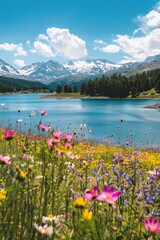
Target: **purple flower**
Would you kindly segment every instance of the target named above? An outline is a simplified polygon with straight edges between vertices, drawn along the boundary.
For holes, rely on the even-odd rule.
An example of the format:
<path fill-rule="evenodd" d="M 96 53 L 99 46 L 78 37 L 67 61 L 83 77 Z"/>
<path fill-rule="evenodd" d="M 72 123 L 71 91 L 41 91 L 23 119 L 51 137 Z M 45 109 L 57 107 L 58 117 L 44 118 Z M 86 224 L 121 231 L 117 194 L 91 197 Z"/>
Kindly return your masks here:
<path fill-rule="evenodd" d="M 151 218 L 143 220 L 144 226 L 145 224 L 146 229 L 152 232 L 160 232 L 160 221 L 159 223 L 157 218 Z"/>
<path fill-rule="evenodd" d="M 105 201 L 111 204 L 115 204 L 113 203 L 118 200 L 119 196 L 121 195 L 121 191 L 115 191 L 113 185 L 109 186 L 103 185 L 102 190 L 102 194 L 97 197 L 97 200 L 101 201 Z"/>
<path fill-rule="evenodd" d="M 98 195 L 98 187 L 96 186 L 94 186 L 93 190 L 86 189 L 85 192 L 85 199 L 89 200 L 90 201 L 97 197 Z"/>

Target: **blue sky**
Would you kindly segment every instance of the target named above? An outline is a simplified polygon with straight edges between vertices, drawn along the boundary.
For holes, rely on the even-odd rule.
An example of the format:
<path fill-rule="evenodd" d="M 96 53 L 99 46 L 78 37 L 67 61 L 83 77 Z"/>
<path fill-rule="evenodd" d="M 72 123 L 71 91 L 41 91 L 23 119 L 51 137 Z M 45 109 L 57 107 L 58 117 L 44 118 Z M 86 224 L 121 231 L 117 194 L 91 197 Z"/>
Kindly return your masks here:
<path fill-rule="evenodd" d="M 104 58 L 117 63 L 121 62 L 142 61 L 149 56 L 160 54 L 160 2 L 152 0 L 73 0 L 29 0 L 25 1 L 19 0 L 7 0 L 1 1 L 0 28 L 0 58 L 12 65 L 18 68 L 38 61 L 47 61 L 51 59 L 66 62 L 70 60 L 79 60 L 100 58 Z"/>

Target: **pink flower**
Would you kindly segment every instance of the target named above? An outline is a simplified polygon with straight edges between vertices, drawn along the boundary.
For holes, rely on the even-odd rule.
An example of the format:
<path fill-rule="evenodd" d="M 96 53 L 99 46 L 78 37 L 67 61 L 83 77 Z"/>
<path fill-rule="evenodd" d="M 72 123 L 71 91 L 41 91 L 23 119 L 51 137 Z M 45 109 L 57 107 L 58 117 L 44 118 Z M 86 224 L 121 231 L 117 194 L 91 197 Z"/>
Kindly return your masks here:
<path fill-rule="evenodd" d="M 42 131 L 48 131 L 49 129 L 50 128 L 45 125 L 40 124 L 39 127 Z"/>
<path fill-rule="evenodd" d="M 56 143 L 60 142 L 62 136 L 62 132 L 60 130 L 56 130 L 58 131 L 53 132 L 52 137 L 53 135 L 53 141 Z"/>
<path fill-rule="evenodd" d="M 146 229 L 152 232 L 160 232 L 160 221 L 159 223 L 157 218 L 152 218 L 154 219 L 150 218 L 148 219 L 143 220 L 144 226 L 145 224 Z"/>
<path fill-rule="evenodd" d="M 71 143 L 70 142 L 66 142 L 65 145 L 68 149 L 69 148 L 71 147 Z"/>
<path fill-rule="evenodd" d="M 7 140 L 11 140 L 13 138 L 14 134 L 14 132 L 12 131 L 5 131 L 4 136 L 5 139 Z"/>
<path fill-rule="evenodd" d="M 44 110 L 41 110 L 39 111 L 42 116 L 47 114 L 48 113 Z"/>
<path fill-rule="evenodd" d="M 151 174 L 154 179 L 159 178 L 160 176 L 160 170 L 158 169 L 159 170 L 154 170 L 147 172 L 150 174 Z"/>
<path fill-rule="evenodd" d="M 3 156 L 1 153 L 0 156 L 0 163 L 4 164 L 9 165 L 11 164 L 10 157 L 6 156 Z"/>
<path fill-rule="evenodd" d="M 89 200 L 90 201 L 97 197 L 98 195 L 98 187 L 96 186 L 95 185 L 92 191 L 88 189 L 85 190 L 85 199 Z"/>
<path fill-rule="evenodd" d="M 50 149 L 53 149 L 55 145 L 54 144 L 53 139 L 49 139 L 48 142 L 48 146 L 49 144 Z"/>
<path fill-rule="evenodd" d="M 119 196 L 121 195 L 121 191 L 117 191 L 117 192 L 115 191 L 113 186 L 112 185 L 110 186 L 103 185 L 102 190 L 102 194 L 97 197 L 97 200 L 101 201 L 105 201 L 111 204 L 115 204 L 113 203 L 118 200 Z"/>
<path fill-rule="evenodd" d="M 67 142 L 71 142 L 72 138 L 72 136 L 70 134 L 66 133 L 63 135 L 64 140 Z"/>

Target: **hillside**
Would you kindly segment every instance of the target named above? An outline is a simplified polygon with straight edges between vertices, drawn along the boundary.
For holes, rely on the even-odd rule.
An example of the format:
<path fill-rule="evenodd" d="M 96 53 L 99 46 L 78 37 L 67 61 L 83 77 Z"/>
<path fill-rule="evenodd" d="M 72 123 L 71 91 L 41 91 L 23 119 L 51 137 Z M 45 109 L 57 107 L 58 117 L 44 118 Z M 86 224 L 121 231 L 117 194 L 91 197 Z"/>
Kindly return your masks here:
<path fill-rule="evenodd" d="M 33 92 L 51 92 L 51 90 L 47 86 L 43 84 L 38 82 L 34 82 L 25 80 L 12 78 L 4 77 L 0 76 L 0 91 L 1 93 L 12 92 L 26 91 Z"/>

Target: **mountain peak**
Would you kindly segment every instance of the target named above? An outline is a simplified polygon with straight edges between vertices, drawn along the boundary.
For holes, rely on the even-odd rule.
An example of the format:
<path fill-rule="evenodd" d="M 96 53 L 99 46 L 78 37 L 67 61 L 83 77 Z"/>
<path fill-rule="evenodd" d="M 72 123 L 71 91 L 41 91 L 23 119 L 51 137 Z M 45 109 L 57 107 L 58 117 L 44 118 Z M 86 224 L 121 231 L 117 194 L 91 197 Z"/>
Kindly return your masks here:
<path fill-rule="evenodd" d="M 73 78 L 74 76 L 80 78 L 92 76 L 96 76 L 104 74 L 112 75 L 113 73 L 124 74 L 129 75 L 138 73 L 142 71 L 158 68 L 160 68 L 160 55 L 154 55 L 156 56 L 151 56 L 147 58 L 144 62 L 139 63 L 137 62 L 133 63 L 133 62 L 125 64 L 116 64 L 112 62 L 105 59 L 99 59 L 101 58 L 83 60 L 69 61 L 68 63 L 64 63 L 52 60 L 45 62 L 37 62 L 30 65 L 24 67 L 17 71 L 16 69 L 7 63 L 0 59 L 0 75 L 5 76 L 14 77 L 14 76 L 25 79 L 43 82 L 50 82 L 56 79 L 68 78 Z"/>
<path fill-rule="evenodd" d="M 0 60 L 0 71 L 1 75 L 6 76 L 18 75 L 19 73 L 16 69 L 1 59 Z"/>
<path fill-rule="evenodd" d="M 153 55 L 155 56 L 150 56 L 146 58 L 144 62 L 148 63 L 154 61 L 160 60 L 160 55 Z"/>

